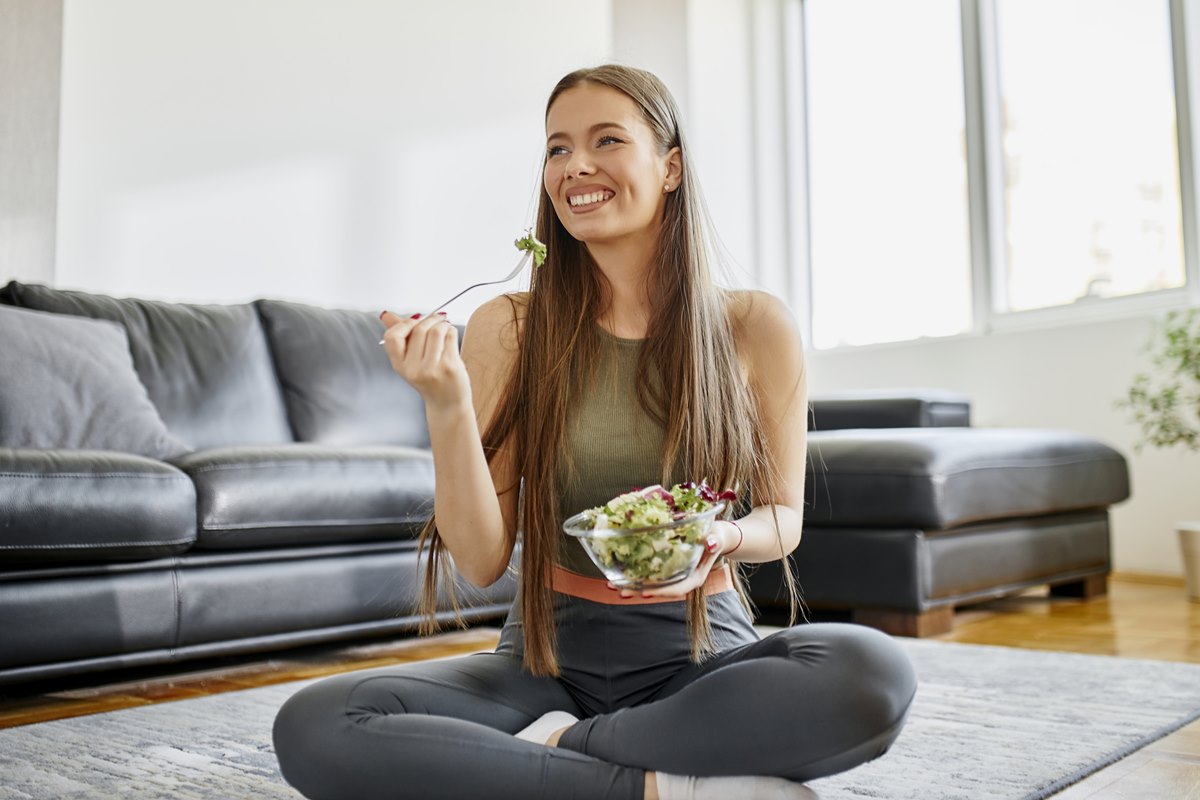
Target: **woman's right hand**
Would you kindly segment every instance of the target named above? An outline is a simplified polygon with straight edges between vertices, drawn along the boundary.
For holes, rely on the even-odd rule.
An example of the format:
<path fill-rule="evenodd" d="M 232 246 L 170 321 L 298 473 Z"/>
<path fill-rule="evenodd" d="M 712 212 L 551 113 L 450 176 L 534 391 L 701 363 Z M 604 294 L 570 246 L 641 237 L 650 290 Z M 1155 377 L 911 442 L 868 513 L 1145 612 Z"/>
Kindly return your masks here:
<path fill-rule="evenodd" d="M 457 328 L 449 322 L 444 314 L 435 314 L 422 318 L 418 315 L 408 318 L 385 311 L 379 317 L 387 327 L 383 340 L 392 368 L 419 392 L 430 410 L 449 410 L 462 407 L 471 408 L 471 394 L 469 377 L 459 352 Z"/>

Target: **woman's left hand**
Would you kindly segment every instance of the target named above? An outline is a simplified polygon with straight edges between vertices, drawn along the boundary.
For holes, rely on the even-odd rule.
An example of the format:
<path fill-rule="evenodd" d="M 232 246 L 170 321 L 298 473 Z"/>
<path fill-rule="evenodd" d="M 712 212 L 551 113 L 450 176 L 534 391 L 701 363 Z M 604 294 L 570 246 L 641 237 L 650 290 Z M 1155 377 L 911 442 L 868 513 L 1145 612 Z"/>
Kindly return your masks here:
<path fill-rule="evenodd" d="M 716 520 L 707 536 L 705 552 L 695 570 L 684 580 L 668 586 L 638 591 L 627 589 L 619 589 L 611 582 L 607 585 L 611 590 L 618 591 L 621 598 L 630 598 L 640 596 L 644 598 L 659 597 L 666 599 L 684 599 L 688 593 L 704 584 L 720 556 L 736 547 L 739 537 L 736 526 L 726 520 Z"/>

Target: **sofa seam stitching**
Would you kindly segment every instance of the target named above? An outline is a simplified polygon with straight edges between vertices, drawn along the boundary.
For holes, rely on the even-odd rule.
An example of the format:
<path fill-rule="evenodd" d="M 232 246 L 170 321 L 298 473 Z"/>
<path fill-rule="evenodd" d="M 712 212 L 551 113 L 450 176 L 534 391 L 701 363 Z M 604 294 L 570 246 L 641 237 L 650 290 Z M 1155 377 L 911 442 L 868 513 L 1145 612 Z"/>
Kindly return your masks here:
<path fill-rule="evenodd" d="M 9 549 L 65 549 L 76 548 L 80 549 L 102 547 L 135 546 L 135 545 L 152 546 L 183 544 L 195 542 L 194 536 L 189 538 L 172 540 L 144 541 L 107 542 L 90 544 L 86 543 L 40 544 L 18 545 L 0 544 L 0 550 Z"/>
<path fill-rule="evenodd" d="M 932 471 L 876 471 L 872 472 L 826 468 L 820 471 L 821 475 L 830 476 L 881 477 L 930 478 L 948 477 L 970 472 L 992 469 L 1038 469 L 1047 467 L 1070 466 L 1082 464 L 1117 464 L 1124 460 L 1119 458 L 1106 458 L 1104 459 L 1079 459 L 1059 461 L 1026 462 L 1020 463 L 1016 462 L 981 464 L 952 470 Z"/>
<path fill-rule="evenodd" d="M 21 472 L 0 472 L 0 477 L 23 478 L 121 478 L 148 479 L 163 479 L 176 480 L 187 479 L 185 474 L 153 474 L 131 473 L 97 473 L 75 472 L 43 473 Z"/>
<path fill-rule="evenodd" d="M 366 525 L 396 523 L 409 523 L 422 522 L 427 519 L 427 515 L 408 517 L 385 517 L 381 518 L 326 520 L 314 521 L 296 520 L 262 521 L 243 523 L 203 523 L 200 529 L 209 531 L 220 530 L 244 530 L 262 527 L 278 527 L 299 526 L 306 527 L 327 526 Z"/>
<path fill-rule="evenodd" d="M 172 584 L 175 602 L 175 632 L 173 645 L 171 649 L 173 657 L 181 645 L 182 635 L 182 595 L 179 584 L 179 562 L 178 557 L 175 557 L 171 566 Z"/>
<path fill-rule="evenodd" d="M 279 462 L 260 462 L 244 464 L 228 464 L 191 467 L 187 465 L 180 468 L 187 472 L 194 473 L 252 469 L 310 467 L 314 465 L 362 464 L 373 462 L 377 464 L 388 465 L 410 461 L 421 463 L 428 463 L 431 459 L 427 457 L 419 457 L 415 456 L 398 462 L 393 456 L 385 456 L 374 459 L 351 458 L 341 459 L 304 459 L 295 461 Z"/>
<path fill-rule="evenodd" d="M 327 458 L 319 455 L 313 458 L 299 458 L 294 461 L 260 461 L 235 464 L 204 464 L 193 467 L 189 464 L 182 464 L 180 469 L 197 473 L 210 473 L 214 471 L 230 469 L 262 469 L 280 467 L 310 467 L 314 464 L 358 464 L 371 465 L 375 464 L 416 463 L 424 464 L 433 460 L 431 456 L 414 454 L 410 456 L 401 458 L 389 455 L 374 457 Z"/>

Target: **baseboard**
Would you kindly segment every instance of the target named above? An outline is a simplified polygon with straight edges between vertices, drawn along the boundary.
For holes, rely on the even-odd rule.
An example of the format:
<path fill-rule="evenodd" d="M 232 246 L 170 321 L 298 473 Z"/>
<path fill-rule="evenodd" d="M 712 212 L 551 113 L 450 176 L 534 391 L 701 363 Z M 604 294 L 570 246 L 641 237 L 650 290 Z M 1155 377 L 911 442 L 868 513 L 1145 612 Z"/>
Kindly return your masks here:
<path fill-rule="evenodd" d="M 1183 587 L 1186 579 L 1181 575 L 1130 571 L 1115 571 L 1110 574 L 1110 580 L 1128 583 L 1133 583 L 1159 585 Z"/>

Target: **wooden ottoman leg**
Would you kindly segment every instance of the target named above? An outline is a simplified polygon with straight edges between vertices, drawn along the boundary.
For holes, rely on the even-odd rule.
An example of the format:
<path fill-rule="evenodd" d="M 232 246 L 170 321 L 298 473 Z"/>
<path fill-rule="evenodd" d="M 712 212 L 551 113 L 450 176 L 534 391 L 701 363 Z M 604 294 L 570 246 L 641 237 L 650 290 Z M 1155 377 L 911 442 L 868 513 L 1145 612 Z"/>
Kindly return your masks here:
<path fill-rule="evenodd" d="M 856 609 L 852 611 L 851 618 L 852 622 L 869 626 L 893 635 L 916 637 L 927 637 L 949 632 L 952 628 L 954 612 L 953 606 L 944 606 L 925 612 L 907 612 L 873 609 Z"/>
<path fill-rule="evenodd" d="M 1107 595 L 1107 574 L 1089 576 L 1085 578 L 1067 583 L 1049 586 L 1051 596 L 1078 598 L 1085 599 Z"/>

